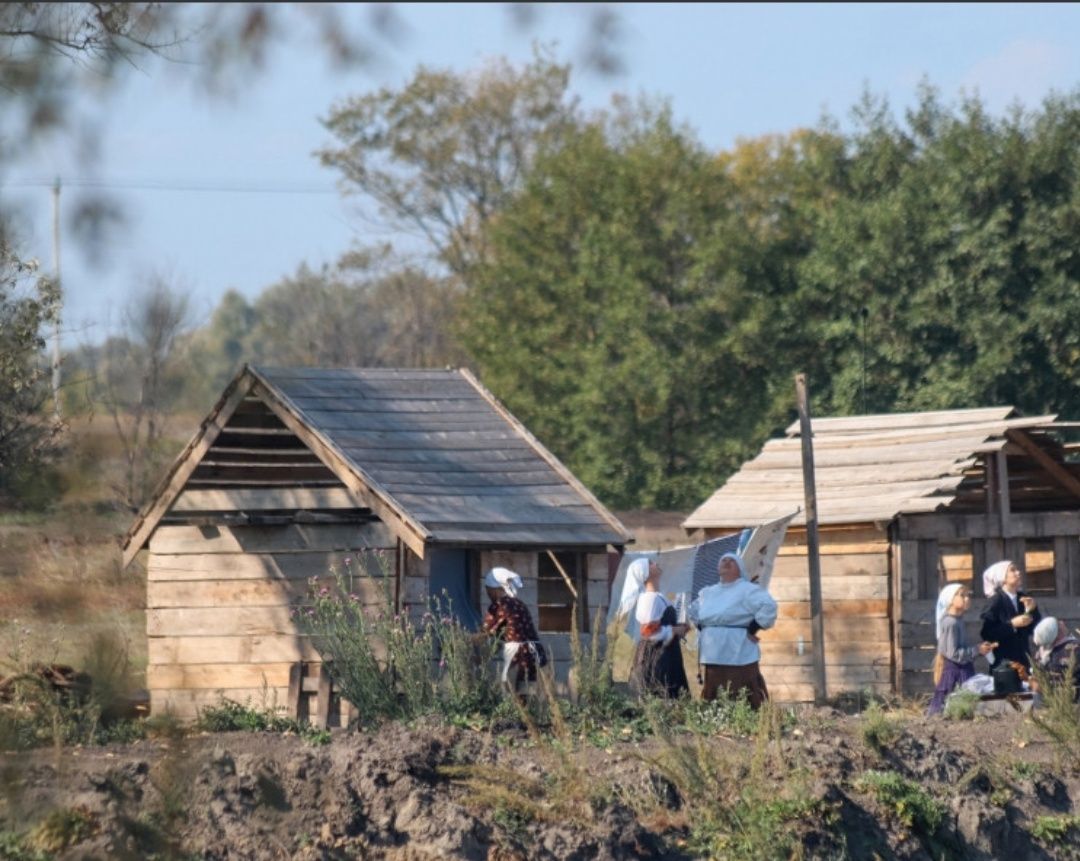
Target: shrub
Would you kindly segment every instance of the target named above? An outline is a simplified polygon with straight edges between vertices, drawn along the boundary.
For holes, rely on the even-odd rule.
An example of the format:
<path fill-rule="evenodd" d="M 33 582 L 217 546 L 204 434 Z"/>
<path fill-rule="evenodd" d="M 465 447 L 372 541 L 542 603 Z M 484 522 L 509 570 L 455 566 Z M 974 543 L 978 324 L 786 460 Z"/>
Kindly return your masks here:
<path fill-rule="evenodd" d="M 863 713 L 860 724 L 860 734 L 867 747 L 879 754 L 899 736 L 902 728 L 900 721 L 896 718 L 888 715 L 877 701 L 871 701 Z"/>
<path fill-rule="evenodd" d="M 947 697 L 943 711 L 943 716 L 948 720 L 974 720 L 977 704 L 981 701 L 979 695 L 971 691 L 959 690 Z"/>
<path fill-rule="evenodd" d="M 1066 671 L 1064 680 L 1055 679 L 1041 669 L 1036 668 L 1034 674 L 1040 693 L 1041 701 L 1030 713 L 1032 723 L 1050 738 L 1065 764 L 1080 772 L 1080 708 L 1077 704 L 1075 689 L 1070 680 L 1074 678 L 1075 654 Z"/>
<path fill-rule="evenodd" d="M 1080 814 L 1068 814 L 1064 815 L 1049 815 L 1039 816 L 1034 823 L 1031 830 L 1032 836 L 1044 844 L 1053 845 L 1064 845 L 1068 843 L 1075 845 L 1075 841 L 1080 840 Z"/>
<path fill-rule="evenodd" d="M 886 814 L 906 827 L 928 837 L 935 833 L 945 819 L 945 806 L 916 784 L 893 771 L 871 771 L 866 772 L 855 781 L 856 789 L 874 796 L 878 804 L 885 810 Z"/>
<path fill-rule="evenodd" d="M 426 613 L 418 620 L 396 610 L 384 555 L 372 554 L 346 576 L 336 575 L 329 586 L 312 579 L 308 605 L 294 611 L 299 627 L 312 638 L 313 644 L 325 661 L 342 697 L 355 706 L 365 724 L 385 719 L 409 719 L 432 713 L 453 717 L 492 710 L 500 699 L 491 663 L 497 644 L 494 640 L 468 631 L 452 616 Z M 355 590 L 359 577 L 381 584 L 381 599 L 374 606 L 366 605 Z"/>
<path fill-rule="evenodd" d="M 275 709 L 268 707 L 258 709 L 223 697 L 218 704 L 204 708 L 199 711 L 196 723 L 197 728 L 210 732 L 232 732 L 239 731 L 256 732 L 295 733 L 311 743 L 316 745 L 328 743 L 330 739 L 329 732 L 280 714 Z"/>

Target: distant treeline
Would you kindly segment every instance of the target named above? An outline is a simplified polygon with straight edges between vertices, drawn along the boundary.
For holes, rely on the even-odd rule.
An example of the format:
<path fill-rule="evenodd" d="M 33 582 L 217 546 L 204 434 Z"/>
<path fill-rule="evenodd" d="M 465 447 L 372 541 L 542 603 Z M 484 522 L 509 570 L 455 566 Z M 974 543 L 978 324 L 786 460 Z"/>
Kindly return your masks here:
<path fill-rule="evenodd" d="M 376 204 L 386 227 L 407 230 L 431 252 L 402 262 L 401 250 L 355 250 L 331 268 L 299 270 L 252 301 L 228 292 L 206 325 L 176 332 L 162 363 L 159 398 L 169 409 L 206 410 L 241 363 L 418 366 L 467 365 L 605 502 L 617 507 L 691 508 L 793 417 L 793 373 L 808 372 L 816 415 L 1011 404 L 1080 419 L 1080 94 L 1049 96 L 1039 108 L 991 116 L 977 97 L 947 104 L 927 85 L 903 118 L 869 95 L 852 110 L 850 121 L 740 142 L 731 151 L 711 152 L 659 102 L 627 101 L 588 115 L 569 96 L 569 69 L 541 57 L 522 69 L 497 62 L 469 76 L 421 69 L 404 88 L 365 94 L 333 108 L 325 124 L 334 141 L 320 156 L 349 192 Z M 145 378 L 146 355 L 163 344 L 130 332 L 68 357 L 67 377 L 99 377 L 103 366 L 126 367 L 132 393 Z M 85 386 L 71 398 L 95 398 Z"/>

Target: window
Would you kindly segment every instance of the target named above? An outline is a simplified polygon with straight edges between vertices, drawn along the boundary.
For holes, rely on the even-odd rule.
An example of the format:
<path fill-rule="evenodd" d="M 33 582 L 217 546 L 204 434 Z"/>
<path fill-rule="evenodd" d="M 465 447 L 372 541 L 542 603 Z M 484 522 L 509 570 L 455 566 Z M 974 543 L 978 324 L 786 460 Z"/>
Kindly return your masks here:
<path fill-rule="evenodd" d="M 588 612 L 585 601 L 584 555 L 567 551 L 554 554 L 566 577 L 565 578 L 548 553 L 544 552 L 538 556 L 538 629 L 543 632 L 570 632 L 572 622 L 574 598 L 566 581 L 567 576 L 573 583 L 579 596 L 578 615 L 578 628 L 583 631 L 587 630 Z"/>
<path fill-rule="evenodd" d="M 939 579 L 942 584 L 958 581 L 971 584 L 973 576 L 973 557 L 971 541 L 950 543 L 940 542 L 938 546 L 939 556 Z"/>
<path fill-rule="evenodd" d="M 1035 597 L 1041 596 L 1050 597 L 1056 595 L 1054 544 L 1053 539 L 1027 539 L 1024 548 L 1024 572 L 1023 590 Z"/>

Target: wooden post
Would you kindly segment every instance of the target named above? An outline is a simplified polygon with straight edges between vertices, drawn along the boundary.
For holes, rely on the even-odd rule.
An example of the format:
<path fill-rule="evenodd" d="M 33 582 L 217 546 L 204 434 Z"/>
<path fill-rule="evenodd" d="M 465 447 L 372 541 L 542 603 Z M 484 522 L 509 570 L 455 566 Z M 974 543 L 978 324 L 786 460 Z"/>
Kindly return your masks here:
<path fill-rule="evenodd" d="M 1000 450 L 996 454 L 997 486 L 999 498 L 999 508 L 1001 535 L 1002 539 L 1010 537 L 1009 532 L 1010 509 L 1011 507 L 1009 489 L 1009 483 L 1007 467 L 1007 456 L 1004 450 Z"/>
<path fill-rule="evenodd" d="M 817 506 L 814 468 L 812 431 L 806 378 L 805 374 L 796 374 L 795 381 L 802 447 L 802 455 L 809 578 L 809 590 L 815 697 L 816 703 L 823 704 L 826 698 L 826 679 L 823 608 L 822 600 Z"/>

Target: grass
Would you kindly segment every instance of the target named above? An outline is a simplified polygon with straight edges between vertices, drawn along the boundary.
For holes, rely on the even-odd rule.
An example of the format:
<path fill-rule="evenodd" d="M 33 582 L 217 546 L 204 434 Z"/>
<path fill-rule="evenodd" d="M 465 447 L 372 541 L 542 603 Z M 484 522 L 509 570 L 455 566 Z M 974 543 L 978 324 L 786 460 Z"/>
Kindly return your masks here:
<path fill-rule="evenodd" d="M 1071 682 L 1074 677 L 1075 655 L 1065 673 L 1065 681 L 1056 680 L 1037 667 L 1034 675 L 1039 688 L 1042 702 L 1030 712 L 1031 722 L 1048 737 L 1055 747 L 1062 766 L 1080 773 L 1080 709 L 1077 704 L 1075 690 Z"/>
<path fill-rule="evenodd" d="M 874 797 L 879 806 L 889 818 L 925 837 L 932 837 L 944 821 L 946 810 L 945 806 L 917 784 L 894 771 L 881 771 L 869 770 L 855 780 L 855 788 Z"/>
<path fill-rule="evenodd" d="M 298 735 L 311 744 L 322 745 L 329 743 L 331 736 L 329 730 L 316 728 L 310 725 L 282 715 L 277 710 L 270 708 L 257 709 L 223 697 L 218 704 L 200 710 L 196 723 L 197 729 L 209 732 L 256 732 L 289 733 Z"/>
<path fill-rule="evenodd" d="M 886 712 L 879 702 L 872 700 L 863 712 L 860 720 L 859 729 L 860 736 L 867 748 L 879 755 L 898 738 L 903 728 L 902 721 L 896 716 Z"/>
<path fill-rule="evenodd" d="M 971 691 L 959 690 L 950 695 L 946 700 L 943 711 L 943 716 L 948 720 L 958 721 L 974 719 L 977 705 L 980 701 L 979 695 Z"/>
<path fill-rule="evenodd" d="M 1080 814 L 1066 814 L 1060 815 L 1038 816 L 1031 829 L 1032 837 L 1048 846 L 1063 846 L 1070 845 L 1075 847 L 1080 838 Z"/>

